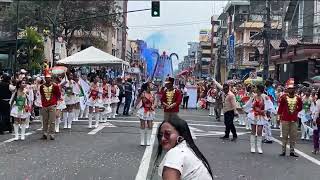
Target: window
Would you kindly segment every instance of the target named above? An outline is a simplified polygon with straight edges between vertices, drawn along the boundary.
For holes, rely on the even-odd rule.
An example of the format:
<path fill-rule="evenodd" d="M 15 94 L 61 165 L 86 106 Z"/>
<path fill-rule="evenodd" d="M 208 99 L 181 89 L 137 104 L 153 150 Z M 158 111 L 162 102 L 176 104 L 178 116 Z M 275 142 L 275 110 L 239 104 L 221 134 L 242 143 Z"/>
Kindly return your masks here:
<path fill-rule="evenodd" d="M 202 61 L 202 65 L 206 66 L 210 64 L 210 62 L 206 61 Z"/>
<path fill-rule="evenodd" d="M 255 53 L 249 53 L 249 62 L 255 62 L 256 61 L 255 57 Z"/>
<path fill-rule="evenodd" d="M 255 35 L 259 32 L 256 31 L 250 31 L 250 38 L 253 38 L 251 37 Z"/>

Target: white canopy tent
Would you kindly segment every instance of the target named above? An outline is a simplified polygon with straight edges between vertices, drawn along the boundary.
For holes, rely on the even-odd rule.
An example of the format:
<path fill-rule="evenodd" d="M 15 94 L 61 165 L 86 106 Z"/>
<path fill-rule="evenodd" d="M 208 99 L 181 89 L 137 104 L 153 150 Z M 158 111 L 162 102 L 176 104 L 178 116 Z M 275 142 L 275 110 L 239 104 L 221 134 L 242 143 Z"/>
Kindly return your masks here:
<path fill-rule="evenodd" d="M 57 61 L 57 64 L 70 65 L 76 66 L 89 65 L 95 66 L 104 65 L 120 65 L 125 66 L 123 65 L 129 66 L 129 63 L 123 60 L 111 55 L 110 54 L 103 51 L 92 46 L 88 48 L 74 54 L 61 60 Z"/>

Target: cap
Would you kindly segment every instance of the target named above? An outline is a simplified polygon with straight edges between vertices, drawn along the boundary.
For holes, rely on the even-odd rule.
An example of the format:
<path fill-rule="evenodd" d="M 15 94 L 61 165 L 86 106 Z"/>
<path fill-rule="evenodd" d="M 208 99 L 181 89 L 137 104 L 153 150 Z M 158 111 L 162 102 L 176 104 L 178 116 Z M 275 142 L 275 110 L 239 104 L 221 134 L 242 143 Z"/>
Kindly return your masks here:
<path fill-rule="evenodd" d="M 22 73 L 26 73 L 28 72 L 24 69 L 21 69 L 20 72 Z"/>
<path fill-rule="evenodd" d="M 169 83 L 174 84 L 174 79 L 175 78 L 169 77 L 165 80 L 165 84 Z"/>
<path fill-rule="evenodd" d="M 294 78 L 291 78 L 287 80 L 286 85 L 285 87 L 287 88 L 285 89 L 294 88 Z"/>

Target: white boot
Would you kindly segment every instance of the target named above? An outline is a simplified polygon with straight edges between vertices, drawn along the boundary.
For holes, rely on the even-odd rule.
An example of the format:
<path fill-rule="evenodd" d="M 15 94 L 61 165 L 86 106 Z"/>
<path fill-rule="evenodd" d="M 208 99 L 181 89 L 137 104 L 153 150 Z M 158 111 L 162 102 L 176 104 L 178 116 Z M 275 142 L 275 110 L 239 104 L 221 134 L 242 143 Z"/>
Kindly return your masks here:
<path fill-rule="evenodd" d="M 212 107 L 209 107 L 209 116 L 212 116 L 213 115 L 212 111 Z"/>
<path fill-rule="evenodd" d="M 281 122 L 279 127 L 280 129 L 280 138 L 282 138 L 283 137 L 282 132 L 282 125 Z"/>
<path fill-rule="evenodd" d="M 73 121 L 75 117 L 74 116 L 74 112 L 72 112 L 68 114 L 67 128 L 70 129 L 71 129 L 71 126 Z"/>
<path fill-rule="evenodd" d="M 28 125 L 25 124 L 21 124 L 20 129 L 21 127 L 21 140 L 25 140 L 25 134 L 26 126 Z"/>
<path fill-rule="evenodd" d="M 305 129 L 303 123 L 301 126 L 301 140 L 303 140 L 307 137 L 305 137 L 306 134 Z"/>
<path fill-rule="evenodd" d="M 114 108 L 116 107 L 112 108 L 112 118 L 115 119 L 116 117 L 116 108 Z"/>
<path fill-rule="evenodd" d="M 145 129 L 140 129 L 140 145 L 143 146 L 145 145 Z"/>
<path fill-rule="evenodd" d="M 92 118 L 93 114 L 91 113 L 89 113 L 88 117 L 89 115 L 88 120 L 89 118 L 88 122 L 89 120 L 89 126 L 87 127 L 91 129 L 92 127 Z"/>
<path fill-rule="evenodd" d="M 15 137 L 14 140 L 19 140 L 19 125 L 17 124 L 13 124 Z"/>
<path fill-rule="evenodd" d="M 306 140 L 310 140 L 310 136 L 309 129 L 306 129 L 305 132 Z"/>
<path fill-rule="evenodd" d="M 25 123 L 27 130 L 29 128 L 30 120 L 30 115 L 27 119 L 26 117 Z"/>
<path fill-rule="evenodd" d="M 151 142 L 150 141 L 151 137 L 152 129 L 147 129 L 146 132 L 146 145 L 149 146 L 150 146 Z"/>
<path fill-rule="evenodd" d="M 263 153 L 262 148 L 262 136 L 258 136 L 257 139 L 257 149 L 259 154 L 262 154 Z"/>
<path fill-rule="evenodd" d="M 80 110 L 81 109 L 74 109 L 74 116 L 75 114 L 74 120 L 77 121 L 79 120 Z"/>
<path fill-rule="evenodd" d="M 55 125 L 55 132 L 58 133 L 59 131 L 60 118 L 56 118 Z"/>
<path fill-rule="evenodd" d="M 251 149 L 250 147 L 251 153 L 255 153 L 256 151 L 256 136 L 255 135 L 251 135 L 250 138 L 250 145 Z"/>
<path fill-rule="evenodd" d="M 68 125 L 68 123 L 69 113 L 67 112 L 63 112 L 64 128 L 65 129 L 67 129 Z"/>
<path fill-rule="evenodd" d="M 100 117 L 100 113 L 98 112 L 96 112 L 95 117 L 96 122 L 95 123 L 95 127 L 96 129 L 99 125 Z"/>

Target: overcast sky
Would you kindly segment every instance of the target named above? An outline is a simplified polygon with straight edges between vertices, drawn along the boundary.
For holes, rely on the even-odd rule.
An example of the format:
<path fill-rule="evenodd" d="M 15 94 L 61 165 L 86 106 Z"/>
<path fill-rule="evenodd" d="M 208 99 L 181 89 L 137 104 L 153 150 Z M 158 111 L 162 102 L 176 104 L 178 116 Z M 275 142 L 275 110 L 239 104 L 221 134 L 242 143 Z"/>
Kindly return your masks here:
<path fill-rule="evenodd" d="M 187 55 L 187 51 L 188 47 L 187 43 L 193 41 L 198 41 L 199 37 L 199 31 L 202 29 L 210 29 L 210 18 L 213 14 L 217 15 L 221 13 L 226 2 L 227 1 L 160 1 L 160 18 L 152 17 L 150 11 L 131 13 L 128 14 L 128 28 L 129 26 L 128 37 L 130 40 L 134 40 L 138 39 L 147 41 L 149 47 L 159 48 L 160 52 L 165 51 L 169 53 L 176 52 L 180 57 L 180 61 L 183 60 L 183 56 Z M 151 1 L 128 1 L 128 10 L 134 10 L 147 8 L 151 8 Z M 175 62 L 175 69 L 177 66 L 178 62 Z"/>

